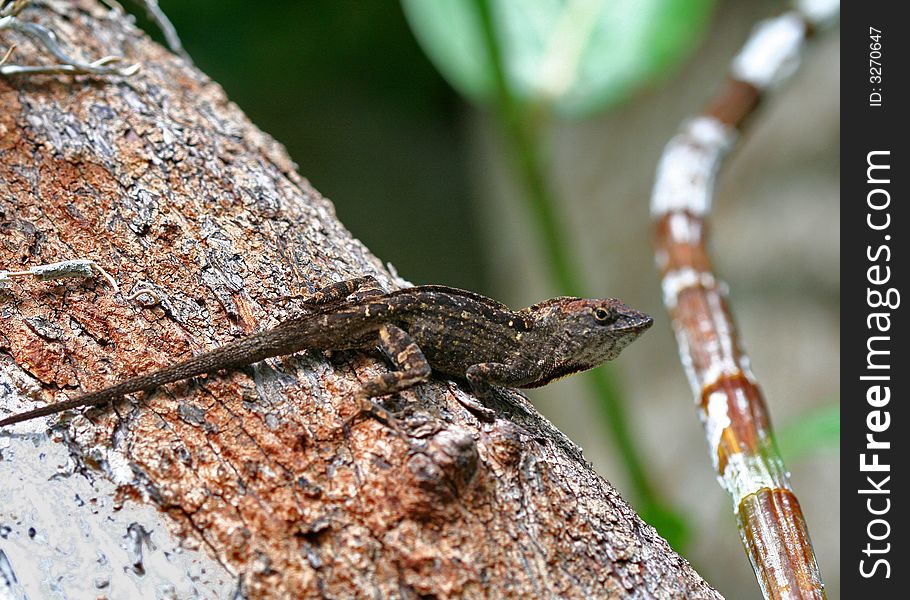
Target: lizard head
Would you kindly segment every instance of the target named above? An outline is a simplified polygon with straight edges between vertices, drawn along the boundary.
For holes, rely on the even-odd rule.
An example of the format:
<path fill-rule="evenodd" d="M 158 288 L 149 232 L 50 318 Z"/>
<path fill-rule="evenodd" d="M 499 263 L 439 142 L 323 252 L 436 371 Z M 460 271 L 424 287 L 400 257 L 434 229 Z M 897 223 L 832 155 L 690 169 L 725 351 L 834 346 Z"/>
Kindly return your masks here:
<path fill-rule="evenodd" d="M 651 326 L 654 320 L 646 314 L 628 307 L 620 300 L 612 298 L 604 299 L 587 299 L 568 297 L 561 297 L 545 301 L 522 310 L 535 328 L 551 340 L 551 355 L 547 359 L 549 372 L 537 386 L 570 374 L 590 369 L 617 357 L 621 351 Z"/>

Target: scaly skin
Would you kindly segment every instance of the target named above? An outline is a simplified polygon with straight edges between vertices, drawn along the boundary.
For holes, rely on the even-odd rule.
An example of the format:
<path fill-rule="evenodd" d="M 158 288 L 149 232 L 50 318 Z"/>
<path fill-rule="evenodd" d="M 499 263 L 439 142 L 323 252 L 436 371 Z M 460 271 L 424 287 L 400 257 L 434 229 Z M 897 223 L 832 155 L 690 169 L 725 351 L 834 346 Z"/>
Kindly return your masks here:
<path fill-rule="evenodd" d="M 261 332 L 154 372 L 131 378 L 110 387 L 0 420 L 0 427 L 75 408 L 102 405 L 122 396 L 223 369 L 234 369 L 272 357 L 308 350 L 370 350 L 379 345 L 397 369 L 365 383 L 357 396 L 362 407 L 369 398 L 399 392 L 429 378 L 431 371 L 467 379 L 478 396 L 487 396 L 491 385 L 524 388 L 537 387 L 570 374 L 590 369 L 614 358 L 653 323 L 651 318 L 613 299 L 554 298 L 518 311 L 480 295 L 444 286 L 420 286 L 384 293 L 373 278 L 367 277 L 336 283 L 316 293 L 306 304 L 308 310 L 301 316 L 289 319 L 270 330 Z M 468 406 L 488 418 L 492 413 L 481 405 Z M 360 410 L 378 414 L 369 406 Z M 389 417 L 380 409 L 378 416 Z"/>

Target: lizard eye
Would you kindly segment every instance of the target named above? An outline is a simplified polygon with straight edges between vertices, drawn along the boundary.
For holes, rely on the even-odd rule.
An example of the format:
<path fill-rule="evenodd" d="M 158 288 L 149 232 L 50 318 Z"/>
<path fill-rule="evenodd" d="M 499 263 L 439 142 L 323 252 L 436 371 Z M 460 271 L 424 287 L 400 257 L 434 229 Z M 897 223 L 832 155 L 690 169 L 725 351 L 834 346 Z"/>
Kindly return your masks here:
<path fill-rule="evenodd" d="M 594 316 L 597 321 L 602 324 L 607 324 L 611 323 L 616 320 L 614 314 L 610 311 L 604 308 L 597 308 L 594 312 Z"/>

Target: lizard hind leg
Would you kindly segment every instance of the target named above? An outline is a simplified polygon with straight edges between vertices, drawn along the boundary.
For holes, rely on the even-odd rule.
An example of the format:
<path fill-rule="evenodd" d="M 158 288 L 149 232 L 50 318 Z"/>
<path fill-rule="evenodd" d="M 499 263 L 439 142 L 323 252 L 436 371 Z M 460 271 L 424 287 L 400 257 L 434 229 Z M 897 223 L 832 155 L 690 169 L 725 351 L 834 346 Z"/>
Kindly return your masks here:
<path fill-rule="evenodd" d="M 397 432 L 402 433 L 397 420 L 389 411 L 376 404 L 371 398 L 400 392 L 428 379 L 431 373 L 431 367 L 416 342 L 402 329 L 394 325 L 386 324 L 379 329 L 379 346 L 386 354 L 395 367 L 395 371 L 384 373 L 365 382 L 355 395 L 358 410 L 344 422 L 346 427 L 362 415 L 373 417 Z"/>
<path fill-rule="evenodd" d="M 282 299 L 277 302 L 280 306 L 285 307 L 291 306 L 294 311 L 305 314 L 328 309 L 341 304 L 349 298 L 358 301 L 371 297 L 379 296 L 386 293 L 374 276 L 368 275 L 339 281 L 317 289 L 314 293 L 305 296 L 295 295 Z"/>
<path fill-rule="evenodd" d="M 358 300 L 381 295 L 386 293 L 374 276 L 369 275 L 340 281 L 321 288 L 303 302 L 304 307 L 326 307 L 338 304 L 350 297 Z"/>

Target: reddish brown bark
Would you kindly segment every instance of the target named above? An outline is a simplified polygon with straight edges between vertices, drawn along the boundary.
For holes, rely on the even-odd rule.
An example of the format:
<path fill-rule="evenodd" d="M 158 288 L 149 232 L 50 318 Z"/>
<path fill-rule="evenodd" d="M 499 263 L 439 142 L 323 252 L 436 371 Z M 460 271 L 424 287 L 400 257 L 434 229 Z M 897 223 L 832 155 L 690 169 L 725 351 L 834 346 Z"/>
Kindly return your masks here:
<path fill-rule="evenodd" d="M 456 402 L 456 386 L 439 380 L 387 402 L 402 414 L 410 437 L 405 441 L 374 421 L 359 422 L 347 433 L 340 425 L 352 409 L 351 393 L 362 380 L 387 368 L 378 357 L 357 353 L 310 353 L 268 361 L 245 371 L 168 387 L 144 398 L 65 418 L 60 437 L 80 460 L 99 469 L 120 486 L 121 498 L 153 503 L 169 516 L 173 531 L 235 573 L 248 597 L 719 597 L 587 464 L 579 450 L 516 393 L 498 405 L 500 419 L 483 425 Z M 55 30 L 73 53 L 90 58 L 114 53 L 143 64 L 139 74 L 128 79 L 49 77 L 0 79 L 0 268 L 11 270 L 73 258 L 95 258 L 127 291 L 142 281 L 159 294 L 161 305 L 147 308 L 112 291 L 102 280 L 46 283 L 23 280 L 0 292 L 0 368 L 23 384 L 0 400 L 3 410 L 62 399 L 168 363 L 278 322 L 281 299 L 347 277 L 370 272 L 395 285 L 380 263 L 335 219 L 333 207 L 301 178 L 280 145 L 251 125 L 218 85 L 156 45 L 121 18 L 86 0 L 38 7 L 22 14 Z M 20 44 L 16 55 L 42 56 L 28 41 L 6 32 L 0 42 Z"/>

